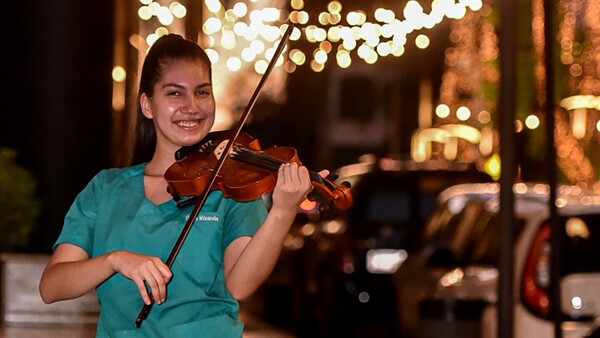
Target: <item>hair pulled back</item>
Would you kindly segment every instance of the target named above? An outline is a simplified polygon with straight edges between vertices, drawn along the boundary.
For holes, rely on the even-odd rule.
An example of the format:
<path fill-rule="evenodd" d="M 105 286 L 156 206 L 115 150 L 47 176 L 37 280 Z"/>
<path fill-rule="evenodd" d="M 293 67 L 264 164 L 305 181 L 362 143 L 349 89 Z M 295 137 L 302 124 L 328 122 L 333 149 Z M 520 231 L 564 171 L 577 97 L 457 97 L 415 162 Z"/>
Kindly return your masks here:
<path fill-rule="evenodd" d="M 142 111 L 140 103 L 140 98 L 142 94 L 152 97 L 155 84 L 160 81 L 165 67 L 169 62 L 177 60 L 183 60 L 198 61 L 205 64 L 209 70 L 209 75 L 212 79 L 211 63 L 205 51 L 195 42 L 188 40 L 177 34 L 168 34 L 161 37 L 153 44 L 144 60 L 141 73 L 137 97 L 136 130 L 136 137 L 134 145 L 132 160 L 132 164 L 136 164 L 149 161 L 151 159 L 156 146 L 156 131 L 153 121 L 145 116 Z"/>

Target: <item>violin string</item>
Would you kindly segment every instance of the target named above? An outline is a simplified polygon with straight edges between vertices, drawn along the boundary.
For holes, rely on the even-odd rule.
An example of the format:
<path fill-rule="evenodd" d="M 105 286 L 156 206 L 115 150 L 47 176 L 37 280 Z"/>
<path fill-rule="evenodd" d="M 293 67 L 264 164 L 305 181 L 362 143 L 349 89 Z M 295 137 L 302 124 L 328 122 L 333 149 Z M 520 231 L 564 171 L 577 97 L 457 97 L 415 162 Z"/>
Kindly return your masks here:
<path fill-rule="evenodd" d="M 278 169 L 285 161 L 281 160 L 269 155 L 253 150 L 247 148 L 239 147 L 235 147 L 233 152 L 231 156 L 232 158 L 248 164 L 255 165 L 264 169 L 273 171 L 277 171 Z M 323 183 L 321 176 L 317 173 L 313 171 L 309 171 L 309 175 L 312 181 Z"/>
<path fill-rule="evenodd" d="M 242 162 L 260 167 L 268 170 L 275 171 L 285 162 L 276 158 L 253 150 L 246 148 L 236 147 L 234 151 L 231 155 L 231 157 Z"/>

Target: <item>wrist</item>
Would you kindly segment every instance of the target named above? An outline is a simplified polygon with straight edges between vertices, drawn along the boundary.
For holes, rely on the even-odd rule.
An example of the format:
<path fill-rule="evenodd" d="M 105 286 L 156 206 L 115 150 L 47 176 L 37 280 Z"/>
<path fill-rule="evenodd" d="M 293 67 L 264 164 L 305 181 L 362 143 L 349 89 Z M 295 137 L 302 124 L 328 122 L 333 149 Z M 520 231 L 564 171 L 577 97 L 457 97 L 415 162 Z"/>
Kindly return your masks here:
<path fill-rule="evenodd" d="M 297 208 L 279 206 L 278 204 L 273 204 L 270 210 L 269 209 L 269 214 L 271 214 L 275 217 L 282 218 L 294 218 L 297 212 Z"/>
<path fill-rule="evenodd" d="M 106 255 L 106 263 L 107 261 L 109 267 L 115 272 L 119 271 L 118 270 L 117 267 L 118 263 L 117 262 L 119 255 L 120 250 L 117 250 L 109 252 Z"/>

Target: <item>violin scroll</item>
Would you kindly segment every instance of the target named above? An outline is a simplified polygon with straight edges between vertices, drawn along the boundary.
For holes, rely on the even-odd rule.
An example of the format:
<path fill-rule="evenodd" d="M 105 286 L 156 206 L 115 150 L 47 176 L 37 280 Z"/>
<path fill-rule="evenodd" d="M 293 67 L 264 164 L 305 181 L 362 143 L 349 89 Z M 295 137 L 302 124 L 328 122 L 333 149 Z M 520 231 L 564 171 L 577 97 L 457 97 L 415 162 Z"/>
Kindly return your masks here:
<path fill-rule="evenodd" d="M 351 186 L 349 182 L 343 181 L 340 185 L 336 185 L 332 182 L 336 179 L 331 175 L 327 178 L 322 178 L 312 182 L 313 186 L 313 190 L 309 194 L 308 199 L 314 201 L 318 201 L 320 200 L 326 202 L 326 206 L 332 205 L 339 210 L 344 210 L 352 206 L 353 200 L 351 193 Z"/>

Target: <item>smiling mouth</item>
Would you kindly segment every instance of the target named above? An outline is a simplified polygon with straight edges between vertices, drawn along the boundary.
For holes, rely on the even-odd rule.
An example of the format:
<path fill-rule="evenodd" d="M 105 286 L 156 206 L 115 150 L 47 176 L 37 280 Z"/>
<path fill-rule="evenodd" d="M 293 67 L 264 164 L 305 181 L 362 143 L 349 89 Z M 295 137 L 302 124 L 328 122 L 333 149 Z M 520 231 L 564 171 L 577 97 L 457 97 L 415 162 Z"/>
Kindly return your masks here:
<path fill-rule="evenodd" d="M 177 125 L 183 128 L 191 128 L 195 127 L 199 125 L 199 120 L 187 120 L 185 121 L 177 121 L 176 124 Z"/>

